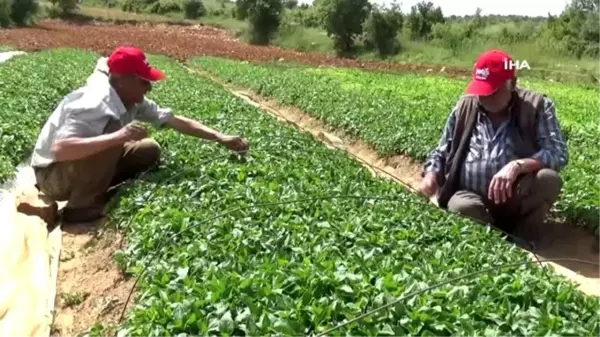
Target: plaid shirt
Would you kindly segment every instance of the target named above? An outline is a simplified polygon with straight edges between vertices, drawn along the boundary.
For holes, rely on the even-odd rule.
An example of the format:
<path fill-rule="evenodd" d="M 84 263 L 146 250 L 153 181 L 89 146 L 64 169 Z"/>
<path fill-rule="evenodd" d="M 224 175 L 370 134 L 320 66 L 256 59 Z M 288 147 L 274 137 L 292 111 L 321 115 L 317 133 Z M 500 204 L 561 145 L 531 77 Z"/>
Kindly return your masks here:
<path fill-rule="evenodd" d="M 495 174 L 510 161 L 518 159 L 515 153 L 513 144 L 508 135 L 510 126 L 508 121 L 503 122 L 495 131 L 490 119 L 483 113 L 478 113 L 476 124 L 470 141 L 468 153 L 466 157 L 460 178 L 460 189 L 474 192 L 482 196 L 487 196 L 489 183 Z M 540 160 L 546 168 L 552 169 L 558 172 L 567 165 L 569 158 L 569 152 L 556 116 L 554 103 L 549 98 L 544 98 L 544 112 L 539 118 L 536 125 L 536 142 L 541 149 L 531 157 Z M 441 159 L 446 156 L 450 147 L 458 110 L 458 106 L 455 106 L 448 119 L 437 148 L 433 150 L 427 159 L 424 166 L 424 173 L 433 172 L 437 173 L 442 171 Z"/>

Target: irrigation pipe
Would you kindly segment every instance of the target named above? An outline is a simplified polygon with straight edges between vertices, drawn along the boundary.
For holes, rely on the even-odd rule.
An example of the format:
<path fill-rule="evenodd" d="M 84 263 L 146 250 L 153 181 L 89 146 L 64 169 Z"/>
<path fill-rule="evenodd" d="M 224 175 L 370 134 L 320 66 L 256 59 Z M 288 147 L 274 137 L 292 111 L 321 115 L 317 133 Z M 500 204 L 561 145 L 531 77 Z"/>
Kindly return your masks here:
<path fill-rule="evenodd" d="M 446 280 L 425 288 L 403 296 L 391 302 L 376 308 L 368 312 L 346 322 L 340 324 L 323 332 L 315 337 L 322 337 L 332 332 L 348 325 L 359 321 L 380 311 L 388 308 L 398 303 L 407 299 L 451 283 L 482 274 L 510 267 L 515 267 L 528 264 L 539 263 L 535 261 L 525 261 L 516 263 L 504 264 L 473 272 Z M 577 262 L 596 266 L 600 266 L 600 264 L 583 260 L 571 258 L 554 258 L 552 259 L 545 259 L 540 262 L 553 262 L 566 261 Z"/>

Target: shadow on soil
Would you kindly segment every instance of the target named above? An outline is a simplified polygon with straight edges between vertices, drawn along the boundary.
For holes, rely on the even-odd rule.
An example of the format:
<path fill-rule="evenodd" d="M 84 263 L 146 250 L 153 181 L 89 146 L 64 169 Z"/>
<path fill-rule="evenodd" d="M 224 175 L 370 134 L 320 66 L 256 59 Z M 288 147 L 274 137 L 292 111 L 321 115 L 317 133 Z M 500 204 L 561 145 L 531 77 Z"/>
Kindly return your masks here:
<path fill-rule="evenodd" d="M 579 259 L 595 263 L 598 263 L 599 257 L 599 246 L 598 237 L 585 228 L 565 223 L 550 222 L 546 226 L 544 232 L 538 234 L 536 254 L 543 258 L 549 259 L 554 258 L 568 258 Z M 600 267 L 587 264 L 568 261 L 555 262 L 572 271 L 580 274 L 588 278 L 599 278 L 600 271 Z"/>

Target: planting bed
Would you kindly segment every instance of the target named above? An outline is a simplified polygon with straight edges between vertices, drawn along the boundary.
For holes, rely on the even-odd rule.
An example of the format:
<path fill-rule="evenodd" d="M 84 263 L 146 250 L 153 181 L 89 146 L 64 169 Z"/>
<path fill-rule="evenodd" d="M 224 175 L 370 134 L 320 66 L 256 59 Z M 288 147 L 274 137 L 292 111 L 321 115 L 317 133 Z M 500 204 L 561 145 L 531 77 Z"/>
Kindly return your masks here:
<path fill-rule="evenodd" d="M 332 126 L 342 129 L 350 135 L 361 138 L 383 155 L 405 154 L 421 162 L 437 143 L 449 113 L 464 90 L 467 81 L 431 76 L 383 74 L 346 69 L 319 69 L 282 64 L 274 65 L 257 65 L 210 57 L 193 59 L 190 64 L 204 69 L 224 79 L 250 88 L 262 95 L 274 98 L 283 104 L 296 106 Z M 545 92 L 556 103 L 558 115 L 570 147 L 570 163 L 564 171 L 565 186 L 557 207 L 558 214 L 572 221 L 581 222 L 597 232 L 600 219 L 598 206 L 600 179 L 597 173 L 600 169 L 600 149 L 598 139 L 597 112 L 600 108 L 597 91 L 580 87 L 534 81 L 522 81 L 520 85 Z"/>
<path fill-rule="evenodd" d="M 196 118 L 228 133 L 241 133 L 252 142 L 250 156 L 242 161 L 221 147 L 169 131 L 153 133 L 164 149 L 161 170 L 125 189 L 110 217 L 128 236 L 126 248 L 117 255 L 121 267 L 138 276 L 145 266 L 149 269 L 140 284 L 140 294 L 123 327 L 131 335 L 158 336 L 182 334 L 259 335 L 307 335 L 327 329 L 410 292 L 447 279 L 500 264 L 529 260 L 526 254 L 483 227 L 455 215 L 433 208 L 397 184 L 373 178 L 369 172 L 340 152 L 325 149 L 320 143 L 231 96 L 217 85 L 190 73 L 166 57 L 152 57 L 151 62 L 167 72 L 168 80 L 156 86 L 149 97 L 185 116 Z M 335 332 L 330 335 L 484 335 L 597 335 L 600 305 L 596 298 L 583 295 L 570 283 L 550 272 L 548 279 L 538 265 L 526 265 L 489 273 L 419 295 Z M 0 65 L 0 70 L 24 81 L 35 67 L 41 79 L 65 62 L 70 62 L 69 70 L 82 69 L 81 77 L 70 77 L 73 88 L 84 80 L 93 67 L 98 56 L 73 50 L 35 54 Z M 9 134 L 19 134 L 16 129 L 29 129 L 21 138 L 20 147 L 2 149 L 5 156 L 31 147 L 42 124 L 51 111 L 45 104 L 27 108 L 40 92 L 49 97 L 68 89 L 66 85 L 48 83 L 56 92 L 28 91 L 29 99 L 13 100 L 13 110 L 38 116 L 27 123 L 4 126 Z M 183 230 L 188 230 L 168 242 L 163 239 Z M 22 62 L 33 62 L 30 67 L 23 67 Z M 56 82 L 66 82 L 65 78 L 55 77 Z"/>

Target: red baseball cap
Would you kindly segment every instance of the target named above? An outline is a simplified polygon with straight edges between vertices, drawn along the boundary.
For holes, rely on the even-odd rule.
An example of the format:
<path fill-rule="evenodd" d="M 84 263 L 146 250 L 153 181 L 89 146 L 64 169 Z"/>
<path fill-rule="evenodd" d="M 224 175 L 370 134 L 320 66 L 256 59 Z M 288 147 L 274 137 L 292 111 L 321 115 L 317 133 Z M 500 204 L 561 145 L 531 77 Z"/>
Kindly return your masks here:
<path fill-rule="evenodd" d="M 513 66 L 512 57 L 507 53 L 501 50 L 494 49 L 482 53 L 478 58 L 473 70 L 473 78 L 466 89 L 466 93 L 481 96 L 487 96 L 492 94 L 506 82 L 506 81 L 515 77 L 515 67 Z"/>
<path fill-rule="evenodd" d="M 150 66 L 144 53 L 139 49 L 135 47 L 124 46 L 118 48 L 112 52 L 108 59 L 107 63 L 110 73 L 122 75 L 136 75 L 146 80 L 153 82 L 159 81 L 165 78 L 164 73 L 157 69 Z"/>

